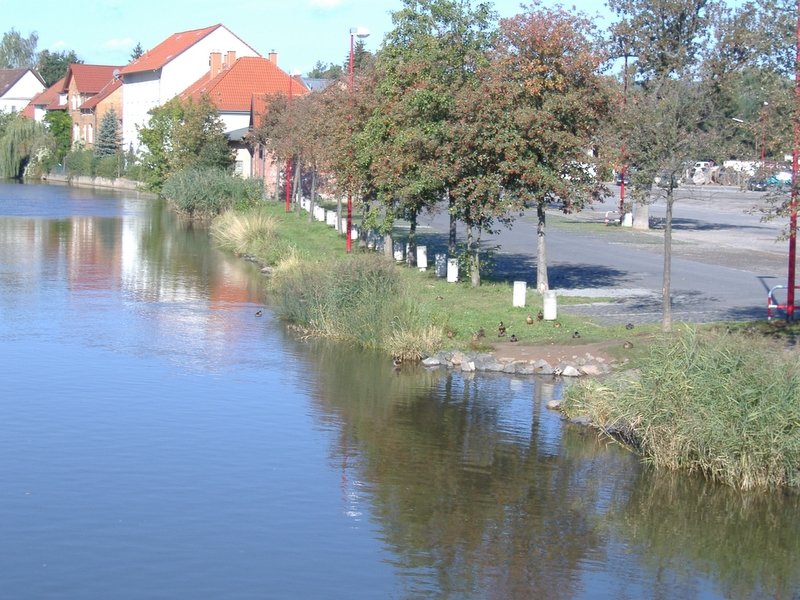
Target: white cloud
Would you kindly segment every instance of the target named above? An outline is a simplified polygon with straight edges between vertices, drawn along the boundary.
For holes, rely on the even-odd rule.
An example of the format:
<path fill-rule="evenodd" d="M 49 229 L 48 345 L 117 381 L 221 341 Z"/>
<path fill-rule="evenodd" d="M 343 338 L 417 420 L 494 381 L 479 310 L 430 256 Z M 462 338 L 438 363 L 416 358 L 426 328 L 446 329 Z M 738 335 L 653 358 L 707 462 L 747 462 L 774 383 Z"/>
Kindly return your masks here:
<path fill-rule="evenodd" d="M 120 49 L 126 49 L 131 48 L 136 44 L 132 38 L 111 38 L 103 43 L 104 48 L 113 50 Z"/>

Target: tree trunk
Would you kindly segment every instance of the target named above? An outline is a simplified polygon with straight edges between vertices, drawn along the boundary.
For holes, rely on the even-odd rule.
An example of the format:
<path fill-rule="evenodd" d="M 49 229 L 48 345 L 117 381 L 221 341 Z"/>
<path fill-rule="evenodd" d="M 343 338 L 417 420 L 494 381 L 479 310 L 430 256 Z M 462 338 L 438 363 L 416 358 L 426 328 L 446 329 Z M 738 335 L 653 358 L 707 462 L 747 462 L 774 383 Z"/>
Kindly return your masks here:
<path fill-rule="evenodd" d="M 275 191 L 274 198 L 276 202 L 280 202 L 281 198 L 281 191 L 282 187 L 281 182 L 281 169 L 276 160 L 275 167 L 275 174 L 276 172 L 275 181 Z"/>
<path fill-rule="evenodd" d="M 480 254 L 481 228 L 477 228 L 477 236 L 473 238 L 472 233 L 472 229 L 470 226 L 470 235 L 472 247 L 471 250 L 471 263 L 470 274 L 472 287 L 478 287 L 481 285 L 480 262 Z"/>
<path fill-rule="evenodd" d="M 345 233 L 342 229 L 342 199 L 341 195 L 337 195 L 337 218 L 336 229 L 337 233 L 341 234 Z"/>
<path fill-rule="evenodd" d="M 455 199 L 448 190 L 449 223 L 448 252 L 448 256 L 451 258 L 455 257 L 457 252 L 456 246 L 457 242 L 457 221 L 454 210 L 455 206 Z"/>
<path fill-rule="evenodd" d="M 386 211 L 384 217 L 384 221 L 382 227 L 384 230 L 383 239 L 384 237 L 384 256 L 391 259 L 394 259 L 394 247 L 393 230 L 394 218 L 393 205 L 391 205 L 386 207 Z"/>
<path fill-rule="evenodd" d="M 546 240 L 545 236 L 546 230 L 546 219 L 545 206 L 544 202 L 537 203 L 537 215 L 538 219 L 537 226 L 537 291 L 542 294 L 549 289 L 546 249 Z"/>
<path fill-rule="evenodd" d="M 674 188 L 670 186 L 667 191 L 665 220 L 664 241 L 664 256 L 662 286 L 662 331 L 669 334 L 672 330 L 671 295 L 671 244 L 672 222 L 672 213 L 674 198 Z"/>
<path fill-rule="evenodd" d="M 414 209 L 411 213 L 409 221 L 410 221 L 410 225 L 408 239 L 408 253 L 406 258 L 407 262 L 407 266 L 412 268 L 417 266 L 416 254 L 417 246 L 416 234 L 417 218 L 417 213 Z"/>
<path fill-rule="evenodd" d="M 309 207 L 309 222 L 313 222 L 313 214 L 316 198 L 317 175 L 316 166 L 312 167 L 312 175 L 310 196 Z"/>
<path fill-rule="evenodd" d="M 292 191 L 291 202 L 293 203 L 297 202 L 298 194 L 298 190 L 300 191 L 300 195 L 302 198 L 301 176 L 302 178 L 302 162 L 299 156 L 296 158 L 295 169 Z"/>

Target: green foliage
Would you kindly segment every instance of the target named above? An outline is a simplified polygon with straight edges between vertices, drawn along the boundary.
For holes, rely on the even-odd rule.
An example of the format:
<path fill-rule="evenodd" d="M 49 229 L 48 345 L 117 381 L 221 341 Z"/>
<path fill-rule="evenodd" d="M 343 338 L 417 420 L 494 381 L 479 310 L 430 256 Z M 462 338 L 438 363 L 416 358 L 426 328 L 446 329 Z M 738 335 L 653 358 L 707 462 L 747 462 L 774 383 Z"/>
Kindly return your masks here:
<path fill-rule="evenodd" d="M 9 31 L 4 33 L 0 42 L 0 68 L 4 69 L 21 68 L 34 68 L 36 65 L 36 49 L 38 42 L 38 34 L 35 32 L 30 33 L 27 38 L 23 37 L 13 26 Z"/>
<path fill-rule="evenodd" d="M 346 71 L 341 66 L 330 63 L 324 63 L 321 61 L 317 61 L 312 70 L 307 73 L 307 77 L 314 79 L 337 79 L 343 75 Z"/>
<path fill-rule="evenodd" d="M 77 55 L 74 50 L 52 52 L 46 49 L 38 53 L 37 70 L 44 80 L 47 87 L 49 87 L 66 75 L 70 64 L 76 63 L 80 64 L 84 63 Z"/>
<path fill-rule="evenodd" d="M 110 156 L 121 153 L 121 137 L 120 124 L 115 109 L 112 107 L 104 114 L 100 124 L 96 142 L 94 148 L 95 155 L 99 157 Z"/>
<path fill-rule="evenodd" d="M 263 193 L 261 180 L 245 179 L 235 176 L 224 170 L 195 167 L 185 169 L 170 175 L 164 184 L 161 192 L 175 211 L 194 217 L 206 218 L 215 216 L 233 208 L 243 209 L 255 206 L 261 201 Z"/>
<path fill-rule="evenodd" d="M 94 163 L 95 157 L 93 151 L 79 148 L 66 153 L 63 162 L 65 170 L 70 176 L 83 176 L 90 177 L 94 176 Z"/>
<path fill-rule="evenodd" d="M 216 109 L 206 95 L 198 101 L 175 98 L 164 105 L 151 110 L 148 125 L 139 130 L 139 137 L 145 149 L 142 159 L 147 181 L 153 189 L 159 190 L 170 174 L 189 168 L 231 169 L 234 159 L 224 134 L 224 126 Z"/>
<path fill-rule="evenodd" d="M 133 61 L 141 57 L 144 53 L 140 42 L 137 42 L 131 53 L 130 60 Z"/>
<path fill-rule="evenodd" d="M 700 473 L 713 480 L 738 488 L 799 487 L 800 482 L 800 364 L 791 352 L 766 340 L 743 334 L 701 334 L 688 330 L 676 337 L 663 339 L 652 346 L 651 355 L 641 366 L 639 378 L 570 387 L 563 407 L 570 414 L 588 414 L 598 426 L 616 429 L 650 463 L 658 468 L 678 469 Z"/>
<path fill-rule="evenodd" d="M 70 151 L 71 145 L 72 120 L 68 111 L 62 110 L 55 110 L 51 111 L 47 111 L 44 117 L 44 121 L 48 128 L 56 143 L 55 154 L 54 158 L 56 163 L 60 163 L 66 154 Z"/>
<path fill-rule="evenodd" d="M 45 127 L 41 124 L 20 116 L 16 116 L 7 125 L 3 134 L 0 138 L 0 178 L 20 178 L 46 168 L 48 160 L 52 155 L 55 144 L 54 140 Z"/>
<path fill-rule="evenodd" d="M 288 267 L 279 265 L 272 280 L 272 286 L 280 316 L 310 335 L 352 342 L 362 347 L 386 349 L 397 355 L 418 359 L 423 352 L 430 352 L 441 343 L 442 331 L 425 327 L 402 292 L 396 266 L 390 261 L 376 255 L 361 255 L 333 263 L 326 261 L 293 260 Z M 430 340 L 423 344 L 424 348 L 420 348 L 420 340 Z"/>

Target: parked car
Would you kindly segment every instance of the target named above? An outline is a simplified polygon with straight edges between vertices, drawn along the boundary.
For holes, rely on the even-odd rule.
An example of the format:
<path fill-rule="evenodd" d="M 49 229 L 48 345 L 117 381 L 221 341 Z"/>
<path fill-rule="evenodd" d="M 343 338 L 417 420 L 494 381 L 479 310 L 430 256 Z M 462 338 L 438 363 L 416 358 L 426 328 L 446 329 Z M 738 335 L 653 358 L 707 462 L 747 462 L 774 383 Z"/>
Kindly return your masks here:
<path fill-rule="evenodd" d="M 792 174 L 786 171 L 778 171 L 780 172 L 749 178 L 747 188 L 751 191 L 769 191 L 787 189 L 791 187 Z"/>
<path fill-rule="evenodd" d="M 630 184 L 630 176 L 636 172 L 636 167 L 630 166 L 624 170 L 624 182 L 626 186 Z M 623 181 L 623 172 L 614 170 L 614 181 L 615 185 L 622 185 Z"/>

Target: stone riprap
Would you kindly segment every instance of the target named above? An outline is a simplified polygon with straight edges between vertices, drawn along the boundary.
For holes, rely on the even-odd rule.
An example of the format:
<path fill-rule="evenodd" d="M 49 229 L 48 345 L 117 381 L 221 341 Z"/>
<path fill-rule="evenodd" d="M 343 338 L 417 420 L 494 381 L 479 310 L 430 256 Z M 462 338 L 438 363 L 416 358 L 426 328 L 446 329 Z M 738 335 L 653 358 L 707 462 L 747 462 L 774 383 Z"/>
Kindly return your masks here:
<path fill-rule="evenodd" d="M 589 353 L 579 356 L 574 356 L 572 360 L 563 360 L 554 365 L 543 359 L 533 360 L 519 360 L 499 358 L 490 353 L 479 353 L 455 351 L 440 351 L 431 356 L 425 358 L 420 362 L 424 366 L 430 368 L 443 368 L 455 369 L 465 372 L 498 372 L 517 375 L 546 375 L 572 378 L 576 377 L 604 375 L 611 371 L 612 366 L 601 357 L 596 357 Z"/>

